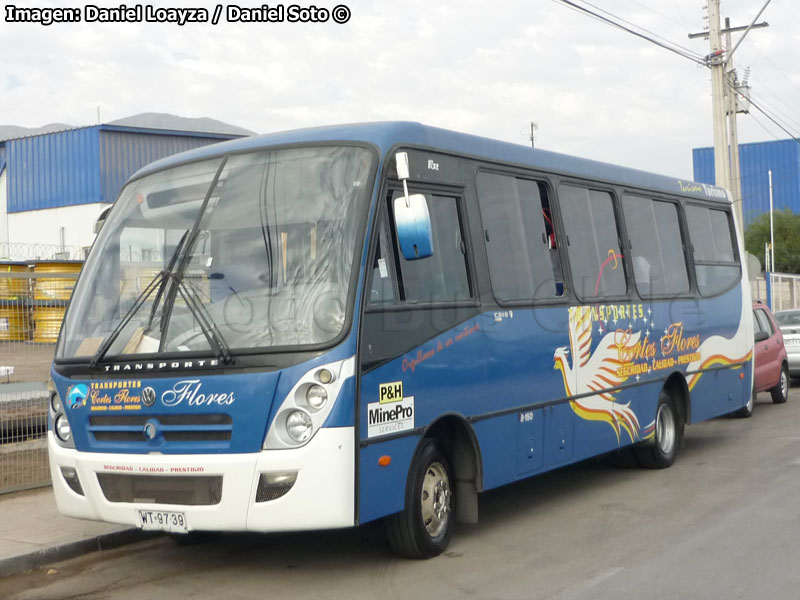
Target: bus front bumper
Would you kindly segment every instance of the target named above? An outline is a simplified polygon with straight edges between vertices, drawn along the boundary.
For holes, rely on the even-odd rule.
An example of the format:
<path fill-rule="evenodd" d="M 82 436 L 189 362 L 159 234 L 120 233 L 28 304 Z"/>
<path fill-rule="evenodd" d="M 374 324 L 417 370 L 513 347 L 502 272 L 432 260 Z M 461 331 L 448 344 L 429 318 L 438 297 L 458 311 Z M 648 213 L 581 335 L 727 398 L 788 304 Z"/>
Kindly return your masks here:
<path fill-rule="evenodd" d="M 58 446 L 52 432 L 47 433 L 52 482 L 58 508 L 63 515 L 142 527 L 142 512 L 182 514 L 187 531 L 290 531 L 348 527 L 354 525 L 354 428 L 321 428 L 306 446 L 297 449 L 264 451 L 252 454 L 190 455 L 151 455 L 80 452 Z M 278 486 L 264 486 L 269 481 L 278 481 Z M 148 528 L 162 528 L 150 522 Z M 80 485 L 75 485 L 75 474 Z"/>

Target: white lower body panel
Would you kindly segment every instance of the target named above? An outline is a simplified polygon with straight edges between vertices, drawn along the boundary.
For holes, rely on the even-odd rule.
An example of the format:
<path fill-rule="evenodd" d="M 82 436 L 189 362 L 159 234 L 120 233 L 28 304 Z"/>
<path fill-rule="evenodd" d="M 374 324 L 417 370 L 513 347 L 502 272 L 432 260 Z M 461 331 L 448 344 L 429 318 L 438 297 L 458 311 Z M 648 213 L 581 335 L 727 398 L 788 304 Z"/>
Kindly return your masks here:
<path fill-rule="evenodd" d="M 228 531 L 291 531 L 348 527 L 354 525 L 354 428 L 322 428 L 306 446 L 297 449 L 264 451 L 252 454 L 180 455 L 146 455 L 79 452 L 61 447 L 56 443 L 52 432 L 47 433 L 53 487 L 59 511 L 66 516 L 139 526 L 139 510 L 184 512 L 189 530 Z M 200 506 L 139 502 L 110 502 L 104 495 L 97 478 L 98 473 L 167 476 L 186 475 L 223 477 L 221 500 L 217 505 Z M 291 490 L 280 498 L 264 502 L 255 502 L 260 473 L 297 471 L 297 479 Z M 70 489 L 61 473 L 61 467 L 73 467 L 77 472 L 85 495 L 80 495 Z"/>

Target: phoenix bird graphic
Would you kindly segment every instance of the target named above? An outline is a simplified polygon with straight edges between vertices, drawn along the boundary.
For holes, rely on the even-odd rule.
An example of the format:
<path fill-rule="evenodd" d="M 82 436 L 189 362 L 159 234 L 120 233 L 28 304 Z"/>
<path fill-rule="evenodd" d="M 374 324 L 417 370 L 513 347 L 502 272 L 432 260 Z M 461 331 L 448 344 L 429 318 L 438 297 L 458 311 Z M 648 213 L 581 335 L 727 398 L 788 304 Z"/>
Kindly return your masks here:
<path fill-rule="evenodd" d="M 628 404 L 617 403 L 614 393 L 607 391 L 623 384 L 630 376 L 620 374 L 620 367 L 626 363 L 620 359 L 639 342 L 641 332 L 632 333 L 630 329 L 611 331 L 602 336 L 593 353 L 591 348 L 592 338 L 592 306 L 578 306 L 569 308 L 569 334 L 570 348 L 558 347 L 554 354 L 554 368 L 562 372 L 566 394 L 570 396 L 592 394 L 569 401 L 573 411 L 583 419 L 607 423 L 613 429 L 619 443 L 623 429 L 634 443 L 640 436 L 640 426 L 637 416 Z M 568 357 L 570 353 L 573 359 L 571 365 Z"/>

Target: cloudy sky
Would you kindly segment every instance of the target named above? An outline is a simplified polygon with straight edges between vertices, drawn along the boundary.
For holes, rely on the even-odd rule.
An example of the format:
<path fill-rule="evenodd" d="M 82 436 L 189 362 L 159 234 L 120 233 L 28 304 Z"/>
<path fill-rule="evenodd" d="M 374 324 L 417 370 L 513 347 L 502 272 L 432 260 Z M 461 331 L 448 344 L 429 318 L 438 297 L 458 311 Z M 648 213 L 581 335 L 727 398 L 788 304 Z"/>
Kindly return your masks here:
<path fill-rule="evenodd" d="M 352 11 L 348 23 L 287 24 L 243 23 L 198 24 L 112 23 L 19 24 L 0 21 L 0 123 L 33 127 L 55 122 L 83 125 L 96 123 L 98 105 L 104 122 L 143 112 L 164 112 L 189 117 L 210 117 L 259 132 L 335 123 L 382 120 L 411 120 L 524 144 L 529 143 L 530 121 L 537 121 L 536 146 L 685 178 L 692 177 L 691 148 L 712 145 L 710 71 L 663 49 L 571 10 L 555 0 L 395 0 L 342 0 Z M 733 58 L 741 74 L 750 66 L 753 98 L 798 137 L 800 133 L 800 4 L 793 0 L 773 0 L 762 16 L 771 27 L 752 31 Z M 687 34 L 704 30 L 704 0 L 590 0 L 593 5 L 699 54 L 708 54 L 708 41 L 688 39 Z M 739 116 L 741 142 L 789 138 L 761 114 Z M 748 25 L 765 0 L 722 0 L 722 13 L 736 25 Z M 213 13 L 214 2 L 171 0 L 153 3 L 157 7 L 205 6 Z M 18 7 L 83 7 L 84 3 L 18 1 Z M 334 8 L 340 1 L 314 0 L 318 7 Z M 240 1 L 241 6 L 261 6 L 262 2 Z M 116 6 L 120 3 L 97 1 L 98 6 Z"/>

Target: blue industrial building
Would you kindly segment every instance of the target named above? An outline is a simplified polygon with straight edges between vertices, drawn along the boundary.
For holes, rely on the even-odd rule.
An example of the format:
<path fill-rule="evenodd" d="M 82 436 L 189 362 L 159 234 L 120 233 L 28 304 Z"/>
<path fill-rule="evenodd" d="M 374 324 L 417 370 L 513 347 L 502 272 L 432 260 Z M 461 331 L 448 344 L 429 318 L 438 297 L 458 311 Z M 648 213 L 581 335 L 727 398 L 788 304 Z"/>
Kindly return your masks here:
<path fill-rule="evenodd" d="M 746 225 L 761 214 L 769 211 L 769 171 L 772 170 L 774 210 L 789 209 L 796 213 L 800 213 L 800 142 L 792 139 L 774 141 L 739 144 L 744 221 Z M 711 184 L 715 184 L 714 161 L 714 149 L 709 147 L 693 149 L 693 165 L 695 181 Z"/>
<path fill-rule="evenodd" d="M 107 124 L 96 125 L 0 141 L 0 256 L 9 256 L 5 248 L 25 245 L 85 247 L 92 243 L 94 219 L 104 208 L 114 201 L 127 178 L 144 165 L 173 154 L 242 136 L 227 134 L 142 128 Z"/>

